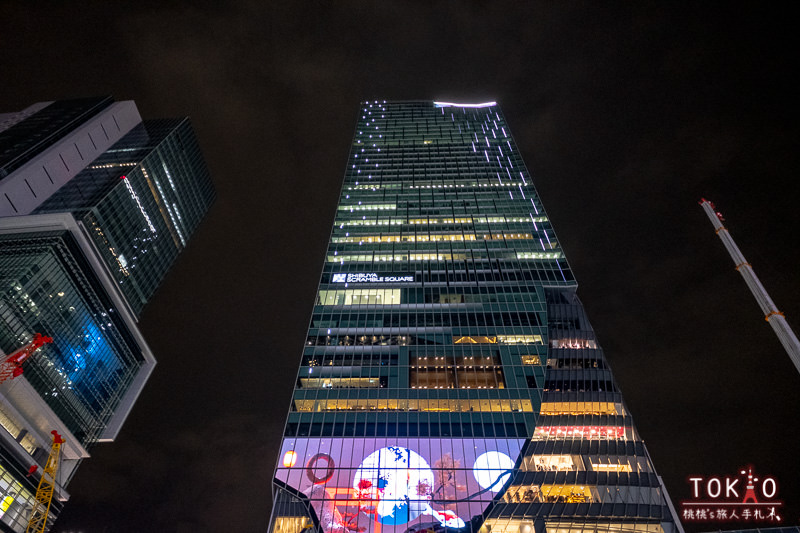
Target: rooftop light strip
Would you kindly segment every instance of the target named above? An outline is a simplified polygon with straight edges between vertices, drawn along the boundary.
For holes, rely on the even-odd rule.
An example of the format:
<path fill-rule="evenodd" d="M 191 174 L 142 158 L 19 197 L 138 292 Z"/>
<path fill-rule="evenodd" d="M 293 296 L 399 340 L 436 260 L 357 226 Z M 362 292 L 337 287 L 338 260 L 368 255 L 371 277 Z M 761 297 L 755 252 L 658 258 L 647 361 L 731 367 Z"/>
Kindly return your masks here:
<path fill-rule="evenodd" d="M 496 101 L 473 104 L 445 102 L 434 101 L 434 105 L 437 107 L 450 107 L 473 108 L 478 108 L 491 107 L 497 105 Z"/>

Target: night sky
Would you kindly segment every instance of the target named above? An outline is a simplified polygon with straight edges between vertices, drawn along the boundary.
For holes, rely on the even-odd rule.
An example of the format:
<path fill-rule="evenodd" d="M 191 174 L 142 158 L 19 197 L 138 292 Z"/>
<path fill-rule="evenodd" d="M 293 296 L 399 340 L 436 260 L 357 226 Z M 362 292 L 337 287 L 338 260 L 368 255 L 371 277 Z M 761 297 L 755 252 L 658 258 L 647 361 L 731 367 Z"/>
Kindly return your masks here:
<path fill-rule="evenodd" d="M 141 327 L 159 364 L 115 443 L 96 446 L 68 488 L 72 496 L 55 528 L 56 532 L 265 532 L 271 507 L 271 477 L 360 102 L 367 99 L 498 100 L 506 116 L 580 286 L 580 295 L 639 429 L 676 505 L 690 496 L 689 475 L 733 475 L 747 464 L 778 478 L 788 526 L 800 520 L 800 377 L 761 313 L 697 201 L 704 196 L 715 201 L 737 243 L 795 330 L 800 330 L 798 167 L 797 31 L 795 19 L 777 3 L 757 2 L 718 9 L 704 3 L 302 2 L 193 2 L 190 8 L 174 2 L 135 2 L 125 9 L 113 3 L 0 2 L 0 112 L 19 110 L 37 101 L 106 94 L 135 101 L 145 119 L 190 115 L 217 189 L 218 200 L 141 318 Z M 748 525 L 716 523 L 686 528 L 694 532 Z"/>

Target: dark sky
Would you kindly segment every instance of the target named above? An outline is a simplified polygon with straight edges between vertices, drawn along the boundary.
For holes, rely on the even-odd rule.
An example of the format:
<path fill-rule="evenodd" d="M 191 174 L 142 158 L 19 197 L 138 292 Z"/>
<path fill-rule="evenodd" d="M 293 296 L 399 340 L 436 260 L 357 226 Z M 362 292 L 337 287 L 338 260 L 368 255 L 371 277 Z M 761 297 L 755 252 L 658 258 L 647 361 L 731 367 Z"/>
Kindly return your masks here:
<path fill-rule="evenodd" d="M 711 3 L 441 2 L 270 2 L 260 1 L 182 5 L 172 1 L 117 3 L 0 2 L 0 112 L 17 110 L 37 101 L 103 94 L 134 100 L 146 119 L 190 115 L 217 187 L 218 201 L 142 316 L 141 327 L 160 363 L 115 443 L 97 446 L 69 487 L 72 497 L 55 528 L 57 532 L 264 532 L 271 507 L 270 481 L 360 101 L 367 99 L 497 100 L 501 105 L 580 284 L 579 292 L 639 429 L 676 504 L 689 496 L 689 475 L 731 475 L 748 463 L 778 479 L 789 526 L 800 519 L 800 379 L 696 201 L 706 195 L 726 214 L 728 228 L 791 325 L 800 329 L 798 169 L 797 31 L 795 19 L 778 4 L 764 1 L 714 8 Z M 693 531 L 735 526 L 711 524 Z"/>

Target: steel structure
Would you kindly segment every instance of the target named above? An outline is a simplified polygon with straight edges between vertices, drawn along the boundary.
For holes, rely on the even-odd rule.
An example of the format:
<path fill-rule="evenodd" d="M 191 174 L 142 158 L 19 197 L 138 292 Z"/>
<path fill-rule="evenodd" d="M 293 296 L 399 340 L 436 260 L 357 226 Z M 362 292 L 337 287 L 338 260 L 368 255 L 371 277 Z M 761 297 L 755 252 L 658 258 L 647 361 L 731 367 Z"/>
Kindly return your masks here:
<path fill-rule="evenodd" d="M 718 235 L 735 263 L 737 271 L 741 274 L 765 316 L 765 320 L 770 324 L 799 373 L 800 373 L 800 342 L 788 324 L 783 313 L 779 311 L 756 275 L 751 265 L 747 261 L 732 238 L 728 230 L 723 224 L 724 218 L 716 209 L 713 203 L 703 197 L 699 202 L 713 224 Z"/>
<path fill-rule="evenodd" d="M 36 495 L 36 500 L 32 509 L 27 528 L 25 533 L 44 533 L 47 529 L 47 521 L 56 483 L 56 477 L 59 467 L 61 446 L 64 442 L 63 438 L 59 435 L 57 431 L 53 430 L 52 432 L 53 438 L 52 447 L 39 483 Z"/>
<path fill-rule="evenodd" d="M 36 333 L 30 343 L 7 356 L 0 366 L 0 384 L 7 380 L 15 378 L 23 373 L 22 363 L 26 360 L 39 348 L 45 344 L 52 343 L 53 339 L 50 337 L 41 335 L 40 333 Z"/>

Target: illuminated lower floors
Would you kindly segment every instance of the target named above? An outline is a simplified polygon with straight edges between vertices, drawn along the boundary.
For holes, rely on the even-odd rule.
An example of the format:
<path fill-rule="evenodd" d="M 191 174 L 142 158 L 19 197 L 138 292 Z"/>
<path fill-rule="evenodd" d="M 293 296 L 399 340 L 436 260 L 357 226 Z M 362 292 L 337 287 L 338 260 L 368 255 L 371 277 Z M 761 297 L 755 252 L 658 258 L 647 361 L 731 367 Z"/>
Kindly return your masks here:
<path fill-rule="evenodd" d="M 416 533 L 452 530 L 467 533 L 567 533 L 588 532 L 673 533 L 678 527 L 662 483 L 656 473 L 574 291 L 547 291 L 546 319 L 539 334 L 482 335 L 468 334 L 434 337 L 400 330 L 397 343 L 366 336 L 342 343 L 331 332 L 307 343 L 274 477 L 273 533 L 292 533 L 311 528 L 322 533 Z M 432 351 L 418 339 L 439 339 Z"/>
<path fill-rule="evenodd" d="M 328 533 L 367 532 L 416 532 L 449 530 L 491 532 L 596 531 L 672 533 L 674 526 L 659 477 L 652 470 L 642 442 L 623 438 L 604 440 L 580 437 L 546 441 L 508 438 L 388 438 L 298 437 L 284 441 L 275 478 L 275 506 L 271 531 L 293 533 L 312 526 Z"/>
<path fill-rule="evenodd" d="M 421 533 L 425 531 L 502 532 L 589 531 L 674 533 L 674 521 L 660 481 L 618 392 L 544 392 L 535 422 L 526 410 L 511 412 L 503 408 L 464 412 L 458 406 L 480 400 L 459 400 L 452 411 L 422 412 L 408 408 L 422 404 L 398 401 L 366 405 L 394 407 L 397 412 L 343 409 L 290 413 L 274 479 L 275 504 L 271 532 L 295 533 L 306 527 L 327 533 Z M 497 391 L 471 391 L 467 394 L 489 394 Z M 435 394 L 441 391 L 423 391 L 416 394 Z"/>

